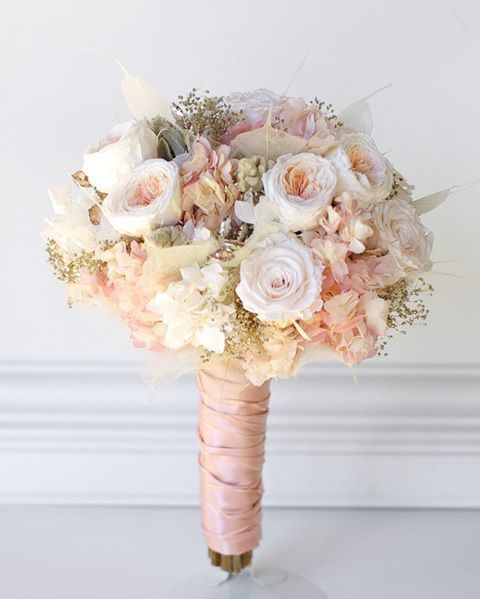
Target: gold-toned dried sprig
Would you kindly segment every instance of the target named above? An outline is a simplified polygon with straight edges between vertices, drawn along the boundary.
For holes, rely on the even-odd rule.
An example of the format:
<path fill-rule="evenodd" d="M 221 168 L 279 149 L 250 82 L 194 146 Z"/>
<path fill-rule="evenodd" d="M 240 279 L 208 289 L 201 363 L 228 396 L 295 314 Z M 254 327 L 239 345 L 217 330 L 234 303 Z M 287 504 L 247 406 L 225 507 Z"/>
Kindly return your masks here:
<path fill-rule="evenodd" d="M 62 282 L 67 283 L 74 283 L 77 281 L 81 268 L 91 272 L 98 272 L 102 270 L 104 266 L 104 262 L 95 258 L 94 252 L 81 252 L 74 258 L 70 260 L 65 258 L 65 256 L 57 242 L 52 239 L 48 239 L 46 248 L 48 255 L 48 261 L 52 267 L 56 278 Z"/>
<path fill-rule="evenodd" d="M 225 353 L 235 358 L 242 359 L 252 348 L 257 347 L 262 344 L 262 332 L 265 326 L 254 313 L 247 311 L 243 306 L 240 299 L 235 291 L 239 281 L 239 269 L 231 270 L 229 279 L 225 291 L 225 301 L 234 303 L 235 310 L 231 317 L 225 342 Z"/>
<path fill-rule="evenodd" d="M 390 200 L 396 197 L 408 200 L 411 196 L 414 186 L 408 183 L 402 175 L 398 171 L 394 170 L 393 173 L 393 181 L 391 190 L 389 194 L 386 198 L 386 200 Z"/>
<path fill-rule="evenodd" d="M 340 122 L 336 113 L 331 103 L 327 104 L 325 101 L 321 101 L 318 97 L 316 97 L 309 103 L 324 113 L 327 119 L 333 121 L 336 127 L 340 127 L 344 124 Z"/>
<path fill-rule="evenodd" d="M 82 188 L 89 188 L 93 189 L 97 197 L 97 201 L 101 204 L 106 197 L 107 193 L 102 192 L 95 188 L 90 182 L 87 175 L 81 170 L 76 170 L 71 176 L 76 185 Z"/>
<path fill-rule="evenodd" d="M 84 171 L 80 170 L 76 170 L 71 176 L 74 182 L 80 187 L 88 187 L 86 188 L 92 187 L 87 176 Z"/>
<path fill-rule="evenodd" d="M 208 90 L 202 95 L 197 88 L 193 88 L 186 96 L 179 95 L 177 101 L 172 104 L 172 110 L 178 126 L 187 131 L 194 136 L 206 135 L 215 142 L 219 142 L 222 137 L 226 132 L 239 118 L 237 114 L 232 111 L 230 106 L 224 101 L 223 97 L 210 96 Z"/>
<path fill-rule="evenodd" d="M 239 359 L 245 356 L 252 348 L 260 346 L 262 342 L 262 330 L 264 326 L 253 313 L 246 310 L 241 304 L 237 304 L 232 324 L 233 330 L 226 338 L 225 349 L 225 353 Z"/>
<path fill-rule="evenodd" d="M 389 308 L 387 318 L 388 330 L 405 335 L 409 327 L 421 325 L 425 326 L 429 311 L 426 305 L 425 298 L 433 294 L 433 288 L 431 284 L 426 282 L 424 278 L 420 277 L 412 282 L 410 279 L 404 278 L 393 284 L 379 291 L 379 296 L 389 302 Z M 387 342 L 394 336 L 390 333 L 379 339 L 377 345 L 377 353 L 384 356 L 388 355 L 386 352 Z"/>
<path fill-rule="evenodd" d="M 398 191 L 403 181 L 403 177 L 398 173 L 394 171 L 393 176 L 393 181 L 391 189 L 389 194 L 386 198 L 386 200 L 390 200 L 394 198 L 398 195 Z"/>

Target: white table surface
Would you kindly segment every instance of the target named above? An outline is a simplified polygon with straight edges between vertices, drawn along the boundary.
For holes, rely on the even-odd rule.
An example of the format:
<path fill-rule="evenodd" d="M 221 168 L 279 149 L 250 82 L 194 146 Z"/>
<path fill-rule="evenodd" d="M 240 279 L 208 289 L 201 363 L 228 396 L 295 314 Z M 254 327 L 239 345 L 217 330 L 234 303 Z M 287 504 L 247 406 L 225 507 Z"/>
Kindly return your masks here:
<path fill-rule="evenodd" d="M 206 564 L 205 550 L 199 526 L 199 510 L 185 508 L 41 507 L 4 506 L 0 508 L 0 599 L 181 599 L 194 596 L 180 591 L 182 580 L 191 577 Z M 264 541 L 254 557 L 258 566 L 274 565 L 294 573 L 322 588 L 329 599 L 478 599 L 480 595 L 480 511 L 367 510 L 278 510 L 264 511 Z M 203 590 L 195 596 L 218 596 Z M 237 597 L 232 586 L 230 593 L 221 596 Z M 270 596 L 275 597 L 277 592 L 273 589 Z"/>

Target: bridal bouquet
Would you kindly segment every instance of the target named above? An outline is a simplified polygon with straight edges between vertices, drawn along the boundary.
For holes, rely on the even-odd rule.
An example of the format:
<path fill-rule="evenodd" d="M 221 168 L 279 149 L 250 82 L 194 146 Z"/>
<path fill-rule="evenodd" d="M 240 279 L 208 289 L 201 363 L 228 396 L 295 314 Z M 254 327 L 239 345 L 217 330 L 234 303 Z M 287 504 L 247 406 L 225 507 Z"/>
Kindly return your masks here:
<path fill-rule="evenodd" d="M 428 311 L 422 297 L 432 289 L 421 277 L 431 266 L 432 236 L 419 217 L 445 199 L 450 189 L 414 201 L 411 187 L 371 138 L 372 122 L 366 98 L 337 113 L 325 101 L 280 95 L 263 89 L 219 97 L 195 89 L 169 103 L 139 78 L 126 74 L 122 87 L 134 119 L 116 125 L 108 134 L 85 150 L 82 167 L 73 174 L 71 187 L 51 190 L 54 213 L 44 234 L 50 262 L 57 277 L 64 283 L 70 303 L 86 302 L 104 307 L 127 323 L 135 346 L 156 352 L 164 361 L 162 377 L 196 369 L 202 398 L 200 422 L 203 522 L 213 563 L 236 572 L 249 562 L 252 550 L 258 543 L 264 432 L 270 378 L 292 376 L 305 362 L 332 356 L 350 366 L 384 352 L 390 332 L 425 320 Z"/>

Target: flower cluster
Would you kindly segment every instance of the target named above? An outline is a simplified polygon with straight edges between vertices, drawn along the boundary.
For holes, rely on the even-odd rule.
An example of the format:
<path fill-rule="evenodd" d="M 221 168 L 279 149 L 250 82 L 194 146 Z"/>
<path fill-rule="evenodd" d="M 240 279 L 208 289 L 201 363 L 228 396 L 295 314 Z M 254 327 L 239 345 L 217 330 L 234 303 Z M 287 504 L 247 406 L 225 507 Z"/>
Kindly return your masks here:
<path fill-rule="evenodd" d="M 279 95 L 264 89 L 222 97 L 201 96 L 197 90 L 171 104 L 171 116 L 151 111 L 155 98 L 148 103 L 150 110 L 116 126 L 102 139 L 85 150 L 82 168 L 74 174 L 72 188 L 52 191 L 54 214 L 44 234 L 54 270 L 66 286 L 70 302 L 83 301 L 105 306 L 129 325 L 135 346 L 162 353 L 195 354 L 201 361 L 225 354 L 241 360 L 247 376 L 255 385 L 275 376 L 290 376 L 311 356 L 334 355 L 350 366 L 375 355 L 384 345 L 385 332 L 397 322 L 391 313 L 405 310 L 419 276 L 431 268 L 432 235 L 419 220 L 429 198 L 414 202 L 411 188 L 375 144 L 371 136 L 368 104 L 361 100 L 337 116 L 329 104 Z M 407 322 L 415 322 L 415 309 Z M 417 311 L 423 320 L 427 310 Z"/>

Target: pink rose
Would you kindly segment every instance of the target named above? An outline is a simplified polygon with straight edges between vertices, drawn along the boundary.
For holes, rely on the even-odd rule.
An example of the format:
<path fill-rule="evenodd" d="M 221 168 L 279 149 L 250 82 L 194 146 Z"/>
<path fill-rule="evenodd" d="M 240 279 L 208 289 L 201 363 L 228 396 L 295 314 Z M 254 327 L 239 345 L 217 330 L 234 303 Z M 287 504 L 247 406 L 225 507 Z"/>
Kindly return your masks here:
<path fill-rule="evenodd" d="M 258 89 L 248 92 L 235 92 L 226 97 L 225 101 L 231 108 L 233 112 L 240 113 L 244 120 L 251 125 L 252 128 L 258 128 L 264 124 L 271 110 L 272 120 L 279 115 L 283 106 L 286 98 L 266 89 Z"/>
<path fill-rule="evenodd" d="M 225 145 L 220 145 L 214 150 L 207 138 L 201 137 L 193 145 L 191 155 L 180 164 L 180 170 L 182 190 L 182 209 L 184 213 L 184 219 L 202 223 L 211 228 L 217 227 L 225 216 L 231 211 L 238 192 L 237 188 L 233 184 L 233 176 L 239 161 L 230 158 L 230 148 Z"/>

